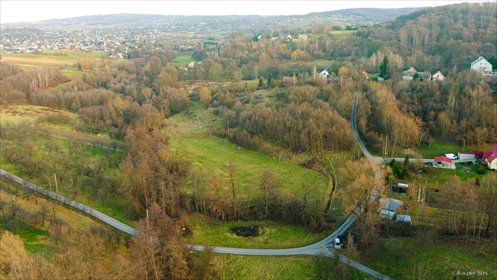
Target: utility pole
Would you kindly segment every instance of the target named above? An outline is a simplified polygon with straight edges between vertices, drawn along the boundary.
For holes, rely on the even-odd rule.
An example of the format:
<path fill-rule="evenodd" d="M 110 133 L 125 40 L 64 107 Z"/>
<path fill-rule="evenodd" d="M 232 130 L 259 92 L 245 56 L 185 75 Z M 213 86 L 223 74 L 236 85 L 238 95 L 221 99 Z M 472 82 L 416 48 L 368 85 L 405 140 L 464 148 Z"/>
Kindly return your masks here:
<path fill-rule="evenodd" d="M 149 227 L 149 212 L 147 207 L 146 212 L 146 220 L 147 230 Z"/>

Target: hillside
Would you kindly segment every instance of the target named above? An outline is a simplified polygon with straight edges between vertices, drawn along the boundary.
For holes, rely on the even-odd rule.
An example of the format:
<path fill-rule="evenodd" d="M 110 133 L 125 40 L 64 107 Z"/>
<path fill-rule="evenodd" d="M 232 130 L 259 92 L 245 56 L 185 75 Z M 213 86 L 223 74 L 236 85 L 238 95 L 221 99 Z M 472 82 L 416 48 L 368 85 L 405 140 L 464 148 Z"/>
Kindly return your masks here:
<path fill-rule="evenodd" d="M 348 41 L 343 43 L 348 46 L 347 50 L 342 49 L 335 55 L 365 56 L 369 57 L 378 50 L 384 53 L 391 53 L 402 56 L 410 64 L 414 64 L 422 69 L 436 70 L 441 69 L 450 69 L 455 66 L 468 68 L 470 62 L 480 55 L 491 57 L 497 55 L 497 47 L 496 16 L 497 3 L 493 2 L 472 4 L 468 3 L 420 10 L 407 15 L 400 16 L 392 22 L 380 27 L 363 30 L 350 37 Z"/>
<path fill-rule="evenodd" d="M 351 9 L 287 16 L 258 16 L 254 15 L 232 16 L 177 16 L 146 14 L 124 14 L 96 15 L 68 18 L 47 20 L 33 23 L 19 23 L 5 24 L 5 28 L 32 27 L 44 30 L 57 29 L 73 29 L 78 28 L 87 29 L 104 27 L 109 28 L 126 26 L 135 29 L 152 28 L 173 31 L 188 31 L 205 32 L 209 30 L 215 30 L 219 32 L 258 32 L 281 29 L 296 28 L 298 22 L 298 28 L 310 27 L 312 24 L 328 22 L 334 25 L 347 26 L 357 26 L 381 23 L 392 20 L 399 16 L 418 10 L 418 8 L 388 9 L 366 9 Z"/>

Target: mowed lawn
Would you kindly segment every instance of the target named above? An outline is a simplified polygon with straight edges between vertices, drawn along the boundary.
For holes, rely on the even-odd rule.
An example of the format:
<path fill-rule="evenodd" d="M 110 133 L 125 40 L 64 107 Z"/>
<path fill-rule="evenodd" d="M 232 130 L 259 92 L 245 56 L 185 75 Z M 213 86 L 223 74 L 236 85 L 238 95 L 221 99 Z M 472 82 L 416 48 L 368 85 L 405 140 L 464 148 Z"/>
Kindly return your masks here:
<path fill-rule="evenodd" d="M 441 140 L 442 139 L 433 139 L 430 145 L 423 145 L 415 150 L 424 158 L 433 158 L 438 155 L 443 155 L 448 153 L 452 153 L 457 154 L 458 152 L 467 151 L 484 150 L 488 149 L 490 145 L 482 145 L 484 146 L 472 145 L 466 146 L 464 147 L 454 142 Z"/>
<path fill-rule="evenodd" d="M 271 221 L 245 221 L 227 222 L 218 220 L 198 214 L 190 214 L 184 217 L 188 224 L 191 226 L 192 234 L 186 237 L 187 243 L 217 246 L 249 248 L 287 248 L 303 246 L 313 243 L 325 237 L 327 232 L 311 234 L 306 229 L 298 225 L 292 225 Z M 255 237 L 244 237 L 238 236 L 230 231 L 230 228 L 241 226 L 258 226 L 263 228 L 263 234 Z"/>
<path fill-rule="evenodd" d="M 471 244 L 464 245 L 450 240 L 441 240 L 431 236 L 420 236 L 416 237 L 400 237 L 385 239 L 379 252 L 375 255 L 364 261 L 364 264 L 395 279 L 497 279 L 497 266 L 496 257 L 488 243 L 484 242 L 472 241 Z M 473 272 L 480 271 L 489 274 L 469 277 L 460 277 L 454 278 L 454 274 L 458 272 Z"/>
<path fill-rule="evenodd" d="M 316 186 L 315 190 L 323 194 L 323 202 L 326 189 L 324 180 L 318 173 L 291 163 L 284 162 L 272 157 L 240 147 L 222 138 L 203 132 L 198 133 L 186 134 L 176 134 L 171 137 L 170 149 L 179 156 L 188 160 L 192 163 L 194 169 L 200 170 L 208 173 L 212 175 L 216 175 L 226 180 L 226 189 L 228 192 L 228 163 L 235 165 L 235 181 L 236 187 L 241 196 L 248 198 L 253 198 L 258 196 L 262 193 L 259 186 L 262 174 L 265 170 L 271 170 L 275 175 L 281 191 L 290 194 L 303 195 L 309 185 Z"/>
<path fill-rule="evenodd" d="M 176 64 L 179 65 L 183 65 L 188 64 L 193 61 L 191 55 L 180 55 L 182 56 L 178 56 L 172 61 Z"/>

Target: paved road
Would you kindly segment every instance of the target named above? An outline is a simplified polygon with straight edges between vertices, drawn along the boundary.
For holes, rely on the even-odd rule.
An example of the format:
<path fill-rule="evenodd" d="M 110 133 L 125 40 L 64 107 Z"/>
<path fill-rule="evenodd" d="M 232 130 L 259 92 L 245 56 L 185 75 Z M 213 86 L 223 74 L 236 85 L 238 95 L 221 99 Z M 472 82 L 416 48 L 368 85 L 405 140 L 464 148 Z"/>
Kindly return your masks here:
<path fill-rule="evenodd" d="M 59 202 L 72 207 L 98 219 L 103 222 L 121 231 L 131 235 L 135 235 L 139 232 L 134 228 L 129 226 L 101 212 L 86 205 L 49 190 L 48 190 L 33 183 L 23 179 L 0 168 L 0 175 L 8 180 L 28 189 L 34 191 Z"/>
<path fill-rule="evenodd" d="M 319 241 L 310 245 L 293 248 L 281 249 L 255 249 L 211 246 L 213 252 L 223 254 L 262 256 L 287 256 L 300 255 L 319 256 L 336 257 L 342 262 L 377 279 L 390 279 L 389 277 L 352 260 L 345 256 L 340 254 L 332 248 L 334 239 L 339 235 L 344 234 L 356 220 L 356 215 L 351 213 L 339 227 L 335 231 Z M 136 235 L 138 230 L 123 223 L 95 209 L 34 184 L 4 170 L 0 168 L 0 176 L 1 176 L 17 184 L 29 189 L 86 213 L 115 228 L 131 235 Z M 381 176 L 380 162 L 382 162 L 381 158 L 371 155 L 361 140 L 357 127 L 357 118 L 356 114 L 357 108 L 357 97 L 355 97 L 351 119 L 352 126 L 357 143 L 375 170 L 375 176 Z M 200 251 L 205 249 L 205 245 L 200 245 L 186 244 L 191 250 Z M 379 195 L 373 193 L 371 199 L 375 199 Z"/>

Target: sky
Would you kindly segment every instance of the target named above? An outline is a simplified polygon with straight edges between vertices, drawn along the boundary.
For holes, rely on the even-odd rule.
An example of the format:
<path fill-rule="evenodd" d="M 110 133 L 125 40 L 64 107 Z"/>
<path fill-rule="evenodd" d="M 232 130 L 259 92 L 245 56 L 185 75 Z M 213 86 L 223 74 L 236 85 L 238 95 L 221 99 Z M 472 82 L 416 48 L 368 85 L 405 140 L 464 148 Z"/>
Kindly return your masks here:
<path fill-rule="evenodd" d="M 95 0 L 89 1 L 36 1 L 0 0 L 0 23 L 27 22 L 58 18 L 65 18 L 89 15 L 124 13 L 143 14 L 182 15 L 285 15 L 302 14 L 352 8 L 391 8 L 414 7 L 431 7 L 466 2 L 486 2 L 482 0 L 463 1 L 459 0 L 443 0 L 421 1 L 408 0 L 398 1 L 394 0 L 384 1 L 370 1 L 354 0 L 344 1 L 332 0 L 310 1 L 238 1 L 234 0 L 214 1 L 203 0 L 199 1 L 102 1 Z"/>

